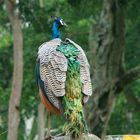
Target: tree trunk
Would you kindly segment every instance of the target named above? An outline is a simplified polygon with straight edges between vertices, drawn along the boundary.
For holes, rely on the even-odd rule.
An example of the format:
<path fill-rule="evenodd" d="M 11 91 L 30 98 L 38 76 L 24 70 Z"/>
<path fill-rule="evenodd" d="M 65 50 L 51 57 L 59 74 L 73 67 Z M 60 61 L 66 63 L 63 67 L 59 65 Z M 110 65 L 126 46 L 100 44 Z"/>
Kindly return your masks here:
<path fill-rule="evenodd" d="M 16 1 L 14 0 L 10 0 L 6 2 L 6 7 L 10 21 L 11 22 L 14 42 L 13 41 L 14 47 L 14 64 L 13 75 L 12 88 L 12 92 L 10 98 L 9 104 L 8 121 L 8 140 L 17 140 L 18 129 L 20 118 L 19 113 L 19 109 L 21 94 L 22 87 L 23 73 L 23 49 L 22 51 L 23 45 L 23 40 L 22 36 L 21 25 L 17 12 L 14 8 L 15 8 Z"/>
<path fill-rule="evenodd" d="M 91 51 L 95 54 L 93 54 L 94 58 L 93 62 L 94 66 L 94 70 L 93 81 L 93 85 L 95 90 L 93 95 L 90 99 L 89 104 L 91 104 L 89 110 L 87 114 L 88 123 L 92 126 L 91 129 L 92 132 L 97 135 L 103 139 L 106 133 L 108 122 L 109 122 L 113 107 L 115 103 L 116 96 L 115 96 L 117 91 L 116 88 L 116 84 L 121 77 L 124 73 L 123 63 L 124 53 L 124 10 L 122 6 L 120 6 L 120 4 L 118 0 L 104 0 L 103 5 L 103 10 L 101 14 L 100 21 L 96 29 L 96 34 L 93 35 L 95 36 L 92 41 L 94 42 L 94 38 L 96 39 L 95 47 L 95 51 Z"/>
<path fill-rule="evenodd" d="M 42 103 L 41 102 L 38 106 L 38 140 L 44 140 L 45 134 L 45 121 L 46 123 L 45 114 L 45 109 Z"/>

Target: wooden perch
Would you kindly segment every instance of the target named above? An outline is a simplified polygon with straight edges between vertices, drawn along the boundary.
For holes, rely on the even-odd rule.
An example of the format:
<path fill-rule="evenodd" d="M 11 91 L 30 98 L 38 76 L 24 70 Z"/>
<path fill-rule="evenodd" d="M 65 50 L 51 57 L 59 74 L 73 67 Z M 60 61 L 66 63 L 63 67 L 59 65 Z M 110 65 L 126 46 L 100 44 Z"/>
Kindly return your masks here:
<path fill-rule="evenodd" d="M 69 136 L 65 136 L 55 137 L 51 139 L 53 140 L 99 140 L 101 139 L 96 136 L 97 135 L 90 134 L 86 134 L 88 135 L 83 135 L 82 137 L 78 139 L 74 139 Z M 47 140 L 51 140 L 49 139 L 44 139 Z"/>

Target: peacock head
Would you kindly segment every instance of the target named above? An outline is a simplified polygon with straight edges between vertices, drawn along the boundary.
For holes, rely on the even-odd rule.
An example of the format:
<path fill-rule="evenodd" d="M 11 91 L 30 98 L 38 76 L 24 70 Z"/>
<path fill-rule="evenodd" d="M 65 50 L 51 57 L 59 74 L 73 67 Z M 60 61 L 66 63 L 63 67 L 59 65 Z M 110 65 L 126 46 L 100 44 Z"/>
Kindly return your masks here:
<path fill-rule="evenodd" d="M 67 25 L 61 17 L 55 17 L 54 20 L 52 27 L 52 36 L 53 40 L 55 38 L 61 38 L 60 27 L 65 27 L 63 26 L 67 27 Z"/>

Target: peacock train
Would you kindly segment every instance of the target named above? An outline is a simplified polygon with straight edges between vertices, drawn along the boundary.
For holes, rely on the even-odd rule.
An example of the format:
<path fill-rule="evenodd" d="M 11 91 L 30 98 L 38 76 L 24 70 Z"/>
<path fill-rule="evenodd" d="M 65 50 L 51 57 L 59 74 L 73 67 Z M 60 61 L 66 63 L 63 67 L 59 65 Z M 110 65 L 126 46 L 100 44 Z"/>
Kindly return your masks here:
<path fill-rule="evenodd" d="M 36 78 L 39 89 L 39 93 L 41 100 L 48 112 L 61 115 L 66 119 L 65 123 L 63 127 L 63 131 L 65 135 L 70 135 L 73 137 L 80 137 L 83 133 L 87 133 L 88 131 L 86 123 L 84 116 L 84 112 L 83 109 L 84 105 L 88 100 L 89 96 L 91 96 L 92 92 L 92 88 L 89 69 L 89 64 L 85 54 L 81 47 L 77 44 L 71 40 L 67 38 L 63 41 L 61 39 L 61 33 L 60 31 L 61 27 L 67 26 L 61 17 L 55 17 L 52 27 L 52 40 L 44 43 L 39 47 L 36 65 Z"/>

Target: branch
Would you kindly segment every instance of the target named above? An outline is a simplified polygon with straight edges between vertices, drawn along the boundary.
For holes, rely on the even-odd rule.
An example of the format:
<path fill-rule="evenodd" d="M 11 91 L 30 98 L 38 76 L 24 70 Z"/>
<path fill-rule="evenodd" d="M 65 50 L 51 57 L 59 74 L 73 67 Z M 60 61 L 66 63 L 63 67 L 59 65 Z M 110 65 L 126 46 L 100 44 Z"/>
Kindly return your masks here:
<path fill-rule="evenodd" d="M 8 14 L 10 21 L 11 22 L 14 24 L 13 21 L 14 23 L 13 19 L 17 16 L 18 16 L 18 14 L 14 12 L 16 4 L 16 0 L 8 0 L 4 3 L 6 3 L 6 10 Z"/>
<path fill-rule="evenodd" d="M 124 87 L 128 85 L 132 82 L 140 78 L 140 66 L 136 66 L 138 67 L 133 68 L 126 72 L 116 84 L 117 90 L 116 89 L 117 93 L 121 92 L 124 88 Z"/>
<path fill-rule="evenodd" d="M 6 10 L 7 10 L 10 21 L 12 22 L 12 21 L 14 14 L 14 5 L 15 3 L 14 2 L 9 0 L 9 1 L 6 2 Z"/>
<path fill-rule="evenodd" d="M 140 114 L 140 109 L 139 108 L 140 104 L 140 100 L 137 98 L 136 97 L 133 93 L 132 89 L 130 88 L 128 88 L 125 92 L 125 96 L 128 102 L 132 105 L 135 110 L 135 112 L 139 112 Z"/>

